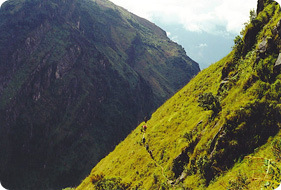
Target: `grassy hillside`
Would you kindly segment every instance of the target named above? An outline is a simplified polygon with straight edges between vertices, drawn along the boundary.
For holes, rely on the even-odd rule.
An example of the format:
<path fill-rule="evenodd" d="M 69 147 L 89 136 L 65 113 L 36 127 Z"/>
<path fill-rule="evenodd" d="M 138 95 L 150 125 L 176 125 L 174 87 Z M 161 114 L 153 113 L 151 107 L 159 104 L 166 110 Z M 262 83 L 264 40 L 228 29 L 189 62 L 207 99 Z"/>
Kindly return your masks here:
<path fill-rule="evenodd" d="M 93 166 L 111 151 L 122 140 L 126 137 L 145 115 L 149 115 L 200 71 L 199 65 L 188 57 L 182 47 L 169 39 L 164 31 L 153 23 L 136 16 L 106 0 L 9 0 L 2 4 L 0 10 L 0 180 L 7 189 L 59 189 L 68 185 L 77 185 L 89 173 Z"/>
<path fill-rule="evenodd" d="M 275 1 L 263 1 L 264 5 L 258 15 L 252 13 L 249 22 L 242 32 L 242 36 L 235 39 L 235 44 L 231 53 L 220 61 L 201 72 L 187 85 L 156 111 L 147 123 L 148 128 L 145 134 L 141 131 L 142 123 L 104 159 L 95 166 L 91 173 L 80 185 L 76 190 L 99 189 L 211 189 L 275 189 L 281 181 L 280 170 L 281 134 L 280 130 L 281 124 L 281 75 L 277 60 L 281 47 L 281 39 L 280 22 L 281 16 L 280 7 Z M 142 141 L 144 135 L 146 140 L 145 145 Z"/>

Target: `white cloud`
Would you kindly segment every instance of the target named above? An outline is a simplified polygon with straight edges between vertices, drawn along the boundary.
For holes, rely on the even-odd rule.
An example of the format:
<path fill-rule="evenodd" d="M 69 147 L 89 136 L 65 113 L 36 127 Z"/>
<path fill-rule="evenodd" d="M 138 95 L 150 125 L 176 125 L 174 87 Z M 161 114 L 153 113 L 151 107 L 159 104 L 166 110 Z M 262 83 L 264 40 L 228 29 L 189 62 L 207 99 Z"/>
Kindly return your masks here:
<path fill-rule="evenodd" d="M 179 43 L 179 41 L 180 41 L 178 36 L 175 35 L 168 38 L 172 39 L 171 40 L 177 43 Z"/>
<path fill-rule="evenodd" d="M 135 0 L 111 0 L 112 2 L 125 8 L 132 12 L 153 22 L 153 20 L 161 20 L 161 22 L 171 23 L 169 24 L 175 23 L 183 25 L 185 29 L 189 31 L 200 32 L 206 32 L 216 34 L 220 34 L 225 31 L 231 33 L 239 33 L 243 26 L 243 24 L 249 20 L 249 13 L 251 9 L 256 9 L 257 5 L 257 0 L 235 0 L 237 1 L 229 0 L 182 0 L 141 0 L 143 1 Z"/>
<path fill-rule="evenodd" d="M 207 47 L 209 46 L 205 43 L 201 44 L 199 44 L 200 49 L 201 48 Z"/>
<path fill-rule="evenodd" d="M 168 37 L 173 41 L 177 43 L 179 43 L 179 37 L 175 35 L 174 35 L 170 32 L 166 32 Z"/>
<path fill-rule="evenodd" d="M 248 21 L 249 17 L 249 11 L 252 9 L 256 9 L 257 5 L 257 0 L 209 0 L 151 0 L 110 0 L 114 3 L 123 7 L 127 9 L 135 14 L 145 18 L 153 22 L 155 20 L 159 20 L 168 24 L 181 24 L 186 30 L 196 32 L 206 32 L 214 34 L 221 34 L 225 32 L 233 33 L 238 34 L 241 30 L 244 23 Z M 5 0 L 0 0 L 1 5 Z M 280 3 L 281 3 L 281 0 L 275 0 Z"/>
<path fill-rule="evenodd" d="M 1 181 L 0 184 L 0 190 L 8 190 L 6 189 L 1 185 Z M 1 5 L 1 4 L 0 3 L 0 5 Z"/>
<path fill-rule="evenodd" d="M 2 3 L 6 1 L 7 0 L 0 0 L 0 5 L 1 7 Z"/>

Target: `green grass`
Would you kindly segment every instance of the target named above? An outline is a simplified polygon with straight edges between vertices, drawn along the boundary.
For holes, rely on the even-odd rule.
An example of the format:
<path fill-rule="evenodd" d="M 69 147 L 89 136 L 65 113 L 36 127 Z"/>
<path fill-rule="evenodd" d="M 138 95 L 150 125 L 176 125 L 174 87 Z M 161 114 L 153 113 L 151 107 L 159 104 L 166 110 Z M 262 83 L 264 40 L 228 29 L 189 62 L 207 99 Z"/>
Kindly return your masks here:
<path fill-rule="evenodd" d="M 1 92 L 0 105 L 3 134 L 9 140 L 2 145 L 9 148 L 3 150 L 4 159 L 12 165 L 6 164 L 4 169 L 14 174 L 8 174 L 7 181 L 17 178 L 24 182 L 19 185 L 24 189 L 27 185 L 31 188 L 36 186 L 56 188 L 74 184 L 88 172 L 90 168 L 118 142 L 128 134 L 139 119 L 151 112 L 186 83 L 200 69 L 185 54 L 183 48 L 168 39 L 165 32 L 150 22 L 131 14 L 107 1 L 94 0 L 70 1 L 51 0 L 47 1 L 35 0 L 9 0 L 1 6 L 0 25 L 3 30 L 0 35 L 1 47 L 1 65 L 9 72 L 4 77 L 4 88 Z M 140 152 L 133 150 L 139 155 L 144 154 L 147 158 L 138 157 L 144 163 L 149 162 L 149 166 L 156 169 L 156 173 L 152 172 L 146 179 L 152 183 L 161 182 L 162 170 L 147 155 L 143 146 Z M 28 148 L 29 151 L 17 151 L 18 157 L 7 160 L 12 156 L 11 147 Z M 119 180 L 118 175 L 104 178 L 104 184 L 108 185 Z M 167 119 L 172 123 L 179 119 L 178 123 L 182 121 L 181 114 Z M 163 152 L 155 153 L 155 157 L 165 157 L 170 154 Z M 166 161 L 172 162 L 167 159 L 160 162 L 167 171 Z M 33 167 L 34 164 L 46 167 L 42 174 L 40 167 Z M 25 170 L 13 170 L 19 165 Z M 130 48 L 137 54 L 131 57 Z M 168 147 L 169 143 L 164 141 L 163 148 Z M 133 139 L 134 143 L 139 143 L 141 139 Z M 155 150 L 156 145 L 152 141 L 151 146 Z M 137 149 L 142 146 L 136 145 L 131 149 Z M 133 167 L 131 162 L 130 165 L 124 164 L 124 167 Z M 137 173 L 144 173 L 141 167 Z M 184 141 L 180 133 L 180 141 Z M 30 170 L 28 174 L 23 171 Z M 140 178 L 135 179 L 140 182 Z M 15 185 L 20 183 L 11 183 Z"/>
<path fill-rule="evenodd" d="M 150 189 L 170 189 L 174 188 L 207 189 L 235 189 L 242 187 L 246 189 L 271 189 L 276 187 L 281 180 L 280 173 L 281 164 L 278 156 L 280 136 L 280 93 L 281 75 L 273 74 L 273 67 L 276 60 L 276 51 L 280 51 L 279 46 L 280 37 L 272 31 L 281 17 L 279 7 L 274 3 L 270 3 L 253 22 L 261 22 L 262 27 L 256 37 L 256 42 L 250 50 L 243 56 L 237 57 L 235 46 L 231 53 L 220 61 L 203 70 L 182 89 L 158 109 L 147 123 L 148 127 L 145 137 L 154 158 L 152 159 L 141 142 L 143 135 L 140 130 L 142 123 L 105 158 L 94 167 L 91 174 L 76 188 L 85 190 L 94 188 L 93 177 L 102 174 L 107 178 L 120 177 L 124 183 L 131 183 L 131 188 Z M 213 110 L 205 110 L 198 104 L 198 98 L 205 93 L 211 93 L 219 99 L 222 110 L 214 115 Z M 176 182 L 176 176 L 172 170 L 175 158 L 187 149 L 188 160 L 184 165 L 182 171 L 188 176 L 181 182 Z M 266 58 L 257 59 L 258 55 L 257 49 L 264 36 L 274 39 L 275 51 L 266 52 Z M 224 71 L 226 71 L 226 79 L 221 78 Z M 170 185 L 169 181 L 175 181 L 175 186 Z M 247 27 L 255 27 L 251 22 Z M 243 41 L 241 46 L 246 46 Z M 221 83 L 224 79 L 228 82 Z M 246 27 L 245 36 L 248 31 Z"/>

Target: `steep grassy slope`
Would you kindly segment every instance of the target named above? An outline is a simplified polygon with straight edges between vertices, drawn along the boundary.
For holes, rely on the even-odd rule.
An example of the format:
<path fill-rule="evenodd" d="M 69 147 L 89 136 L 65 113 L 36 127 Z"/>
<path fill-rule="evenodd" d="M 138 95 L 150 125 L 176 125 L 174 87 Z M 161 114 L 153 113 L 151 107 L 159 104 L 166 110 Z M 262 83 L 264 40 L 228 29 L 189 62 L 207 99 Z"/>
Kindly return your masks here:
<path fill-rule="evenodd" d="M 111 151 L 115 145 L 125 138 L 135 125 L 139 123 L 145 115 L 149 115 L 169 97 L 186 84 L 199 70 L 199 66 L 186 55 L 182 47 L 171 41 L 163 30 L 146 20 L 138 17 L 115 5 L 106 0 L 8 0 L 1 5 L 0 14 L 0 180 L 7 189 L 58 189 L 70 184 L 78 184 L 97 162 Z"/>
<path fill-rule="evenodd" d="M 246 26 L 242 37 L 237 36 L 232 52 L 220 61 L 199 73 L 194 79 L 156 111 L 147 123 L 148 128 L 145 134 L 146 142 L 142 142 L 143 134 L 141 130 L 142 123 L 105 158 L 94 167 L 91 173 L 76 189 L 113 189 L 117 187 L 121 189 L 266 189 L 274 189 L 281 181 L 280 171 L 281 131 L 281 76 L 278 58 L 281 50 L 280 6 L 276 2 L 268 0 L 259 2 L 257 16 L 252 15 L 251 20 Z"/>

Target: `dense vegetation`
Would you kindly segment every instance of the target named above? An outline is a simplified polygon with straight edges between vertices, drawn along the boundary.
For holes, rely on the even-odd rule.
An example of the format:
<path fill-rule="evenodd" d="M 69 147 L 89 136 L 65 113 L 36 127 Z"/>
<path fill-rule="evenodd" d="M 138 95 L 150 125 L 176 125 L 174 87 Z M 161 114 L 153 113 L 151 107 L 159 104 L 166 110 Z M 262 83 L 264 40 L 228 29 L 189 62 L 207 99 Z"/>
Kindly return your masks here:
<path fill-rule="evenodd" d="M 246 24 L 245 28 L 235 40 L 232 52 L 226 57 L 202 71 L 181 90 L 156 111 L 147 123 L 147 130 L 144 135 L 141 129 L 143 122 L 105 158 L 94 167 L 91 173 L 76 189 L 88 189 L 97 188 L 97 177 L 102 176 L 101 183 L 115 178 L 122 179 L 121 183 L 130 184 L 130 189 L 275 189 L 281 181 L 280 171 L 281 167 L 280 161 L 281 139 L 281 72 L 280 68 L 281 48 L 281 12 L 280 7 L 275 1 L 269 0 L 259 1 L 257 14 L 251 11 L 250 21 Z M 147 140 L 143 144 L 143 135 Z M 115 185 L 120 186 L 120 181 Z"/>
<path fill-rule="evenodd" d="M 162 29 L 144 19 L 140 18 L 105 0 L 10 0 L 3 3 L 0 10 L 0 180 L 7 189 L 53 189 L 78 184 L 89 172 L 93 165 L 110 152 L 119 141 L 125 138 L 132 129 L 145 115 L 149 115 L 169 97 L 188 82 L 199 70 L 198 64 L 191 60 L 180 46 L 170 40 Z"/>

